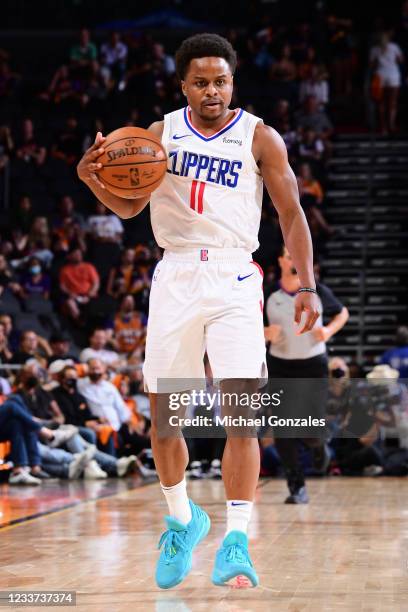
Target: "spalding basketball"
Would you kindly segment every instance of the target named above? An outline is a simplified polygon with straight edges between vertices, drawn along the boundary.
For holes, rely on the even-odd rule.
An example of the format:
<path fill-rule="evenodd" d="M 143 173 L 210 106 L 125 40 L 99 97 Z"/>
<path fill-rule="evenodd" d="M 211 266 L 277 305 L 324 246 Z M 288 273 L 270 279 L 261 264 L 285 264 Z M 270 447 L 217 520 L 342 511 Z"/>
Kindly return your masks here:
<path fill-rule="evenodd" d="M 120 197 L 130 199 L 140 196 L 148 195 L 158 187 L 165 175 L 167 167 L 167 155 L 158 138 L 147 130 L 136 127 L 122 127 L 110 133 L 103 144 L 104 152 L 96 161 L 104 166 L 98 172 L 98 177 L 105 186 L 108 191 Z"/>

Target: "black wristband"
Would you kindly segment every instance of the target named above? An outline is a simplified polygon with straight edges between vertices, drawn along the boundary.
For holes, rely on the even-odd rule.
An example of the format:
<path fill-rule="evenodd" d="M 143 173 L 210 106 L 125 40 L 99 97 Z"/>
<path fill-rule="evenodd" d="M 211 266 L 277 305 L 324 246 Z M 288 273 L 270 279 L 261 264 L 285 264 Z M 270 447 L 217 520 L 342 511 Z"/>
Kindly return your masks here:
<path fill-rule="evenodd" d="M 299 293 L 304 292 L 308 292 L 312 293 L 317 294 L 317 293 L 316 289 L 308 287 L 302 287 L 296 292 Z"/>

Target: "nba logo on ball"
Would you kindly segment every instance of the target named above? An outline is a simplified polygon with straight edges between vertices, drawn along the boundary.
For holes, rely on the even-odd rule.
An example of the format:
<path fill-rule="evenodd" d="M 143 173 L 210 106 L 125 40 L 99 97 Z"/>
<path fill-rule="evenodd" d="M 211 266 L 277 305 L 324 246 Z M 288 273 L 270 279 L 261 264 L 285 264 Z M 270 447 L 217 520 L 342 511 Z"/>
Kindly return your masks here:
<path fill-rule="evenodd" d="M 203 261 L 208 261 L 208 249 L 201 249 L 200 254 L 200 260 Z"/>
<path fill-rule="evenodd" d="M 132 186 L 138 186 L 140 181 L 139 176 L 139 172 L 138 168 L 130 168 L 129 172 L 130 176 L 130 182 Z"/>

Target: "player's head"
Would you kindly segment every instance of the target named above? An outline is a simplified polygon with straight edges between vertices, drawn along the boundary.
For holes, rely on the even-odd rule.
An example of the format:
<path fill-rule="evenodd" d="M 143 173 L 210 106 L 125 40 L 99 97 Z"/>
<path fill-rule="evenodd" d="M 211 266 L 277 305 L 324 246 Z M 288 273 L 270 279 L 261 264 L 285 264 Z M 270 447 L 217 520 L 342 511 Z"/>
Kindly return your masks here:
<path fill-rule="evenodd" d="M 188 104 L 203 120 L 212 121 L 222 116 L 230 104 L 233 90 L 233 76 L 237 62 L 236 54 L 230 43 L 224 38 L 216 34 L 205 33 L 192 36 L 184 41 L 176 54 L 176 70 L 181 82 L 183 94 L 187 97 Z"/>

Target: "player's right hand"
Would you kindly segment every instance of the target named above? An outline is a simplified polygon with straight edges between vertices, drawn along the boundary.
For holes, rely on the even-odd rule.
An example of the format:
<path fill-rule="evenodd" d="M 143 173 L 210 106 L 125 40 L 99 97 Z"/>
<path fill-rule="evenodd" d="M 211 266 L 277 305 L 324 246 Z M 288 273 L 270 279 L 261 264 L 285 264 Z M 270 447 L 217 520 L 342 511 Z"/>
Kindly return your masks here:
<path fill-rule="evenodd" d="M 77 173 L 79 178 L 84 182 L 88 184 L 90 183 L 94 183 L 104 190 L 105 188 L 104 184 L 99 179 L 97 173 L 102 167 L 102 164 L 97 161 L 100 155 L 102 155 L 104 151 L 103 144 L 106 139 L 99 131 L 96 136 L 94 144 L 87 150 L 77 165 Z"/>

